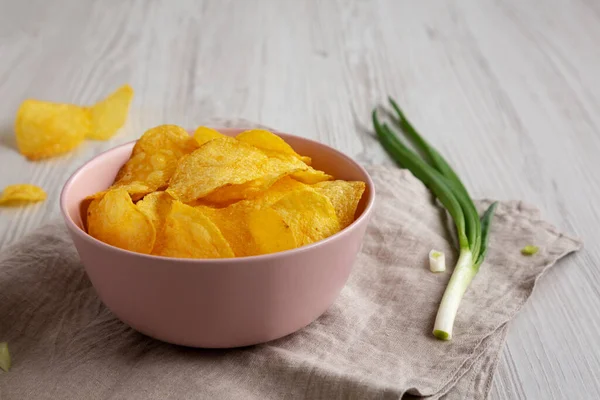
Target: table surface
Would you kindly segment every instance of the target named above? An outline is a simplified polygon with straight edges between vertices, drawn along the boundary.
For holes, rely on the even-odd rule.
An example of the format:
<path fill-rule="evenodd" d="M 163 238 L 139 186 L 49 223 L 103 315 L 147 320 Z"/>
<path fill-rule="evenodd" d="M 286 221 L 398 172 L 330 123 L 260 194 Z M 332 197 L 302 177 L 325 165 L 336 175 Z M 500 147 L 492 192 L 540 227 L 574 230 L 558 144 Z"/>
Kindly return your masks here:
<path fill-rule="evenodd" d="M 600 399 L 600 288 L 600 241 L 595 241 L 600 223 L 600 208 L 594 202 L 600 195 L 600 55 L 600 3 L 596 0 L 546 0 L 541 8 L 537 2 L 516 0 L 420 1 L 213 1 L 145 1 L 98 2 L 75 0 L 0 1 L 0 185 L 27 182 L 43 186 L 49 193 L 47 202 L 26 208 L 0 209 L 0 247 L 9 244 L 46 221 L 58 217 L 58 197 L 62 184 L 79 165 L 106 149 L 136 138 L 147 128 L 167 122 L 193 128 L 212 117 L 243 118 L 328 143 L 364 163 L 391 163 L 381 149 L 364 133 L 372 107 L 390 94 L 400 101 L 419 129 L 448 157 L 476 198 L 519 199 L 539 206 L 545 217 L 563 230 L 584 238 L 586 249 L 562 261 L 541 279 L 532 297 L 512 325 L 493 384 L 491 399 Z M 130 83 L 136 91 L 127 125 L 108 142 L 87 142 L 69 155 L 42 162 L 30 162 L 16 152 L 12 123 L 21 100 L 32 98 L 89 105 L 123 83 Z"/>

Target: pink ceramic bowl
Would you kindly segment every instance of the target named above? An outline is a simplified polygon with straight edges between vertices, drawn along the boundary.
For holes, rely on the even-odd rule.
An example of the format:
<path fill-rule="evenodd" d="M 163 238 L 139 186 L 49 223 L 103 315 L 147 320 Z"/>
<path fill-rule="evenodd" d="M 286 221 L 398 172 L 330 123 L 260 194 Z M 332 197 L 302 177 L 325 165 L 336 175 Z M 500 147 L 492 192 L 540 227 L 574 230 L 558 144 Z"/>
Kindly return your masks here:
<path fill-rule="evenodd" d="M 365 181 L 367 189 L 359 206 L 355 222 L 340 232 L 322 241 L 297 249 L 267 255 L 228 259 L 180 259 L 146 255 L 123 250 L 98 241 L 83 230 L 79 204 L 86 196 L 110 187 L 117 172 L 130 155 L 134 142 L 122 145 L 99 155 L 77 170 L 64 186 L 61 196 L 61 207 L 68 229 L 88 275 L 99 296 L 107 307 L 126 324 L 147 335 L 171 343 L 196 347 L 221 348 L 244 346 L 266 342 L 292 333 L 311 323 L 330 307 L 346 282 L 361 245 L 374 203 L 373 183 L 366 171 L 349 157 L 325 145 L 307 139 L 285 134 L 279 134 L 301 154 L 311 156 L 315 167 L 331 174 L 340 179 Z M 223 133 L 234 135 L 242 131 L 238 129 L 220 129 Z"/>

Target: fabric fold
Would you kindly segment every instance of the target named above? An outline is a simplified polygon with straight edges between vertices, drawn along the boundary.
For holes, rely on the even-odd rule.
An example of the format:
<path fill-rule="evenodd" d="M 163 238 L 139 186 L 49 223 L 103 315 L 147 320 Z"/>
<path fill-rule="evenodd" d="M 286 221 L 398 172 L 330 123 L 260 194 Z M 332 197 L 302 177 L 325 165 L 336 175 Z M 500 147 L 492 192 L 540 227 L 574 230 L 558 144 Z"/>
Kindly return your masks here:
<path fill-rule="evenodd" d="M 492 226 L 488 256 L 461 303 L 454 330 L 454 339 L 448 343 L 436 340 L 431 333 L 439 302 L 453 268 L 437 275 L 428 271 L 427 256 L 431 249 L 445 251 L 449 267 L 457 257 L 443 211 L 434 203 L 428 190 L 406 170 L 377 166 L 368 168 L 378 190 L 375 210 L 360 254 L 345 288 L 333 306 L 310 326 L 290 336 L 258 346 L 228 350 L 189 349 L 163 343 L 141 335 L 117 320 L 99 301 L 61 221 L 51 223 L 0 252 L 0 339 L 9 343 L 13 359 L 13 370 L 0 375 L 0 399 L 77 399 L 155 399 L 180 398 L 263 399 L 328 398 L 395 399 L 419 396 L 448 399 L 463 398 L 483 399 L 487 396 L 509 323 L 529 297 L 540 276 L 559 259 L 581 247 L 581 242 L 564 234 L 541 218 L 537 209 L 520 202 L 501 202 Z M 535 256 L 522 256 L 519 249 L 531 243 L 541 248 Z M 487 207 L 488 199 L 476 202 L 480 209 Z"/>

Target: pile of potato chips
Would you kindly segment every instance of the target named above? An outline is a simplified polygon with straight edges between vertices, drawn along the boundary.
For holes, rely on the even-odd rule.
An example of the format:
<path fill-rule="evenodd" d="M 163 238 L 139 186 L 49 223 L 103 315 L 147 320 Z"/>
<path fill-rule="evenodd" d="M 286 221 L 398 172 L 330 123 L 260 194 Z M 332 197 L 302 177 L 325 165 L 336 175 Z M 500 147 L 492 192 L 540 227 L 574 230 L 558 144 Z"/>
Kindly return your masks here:
<path fill-rule="evenodd" d="M 162 125 L 149 130 L 138 140 L 128 161 L 122 166 L 110 188 L 87 198 L 83 203 L 84 226 L 90 235 L 108 244 L 135 252 L 171 257 L 190 258 L 210 258 L 241 257 L 278 252 L 303 246 L 331 236 L 353 222 L 356 209 L 365 189 L 365 183 L 334 180 L 332 176 L 311 167 L 311 159 L 298 154 L 280 137 L 266 130 L 248 130 L 232 138 L 206 127 L 198 128 L 192 138 L 183 128 L 172 125 Z"/>

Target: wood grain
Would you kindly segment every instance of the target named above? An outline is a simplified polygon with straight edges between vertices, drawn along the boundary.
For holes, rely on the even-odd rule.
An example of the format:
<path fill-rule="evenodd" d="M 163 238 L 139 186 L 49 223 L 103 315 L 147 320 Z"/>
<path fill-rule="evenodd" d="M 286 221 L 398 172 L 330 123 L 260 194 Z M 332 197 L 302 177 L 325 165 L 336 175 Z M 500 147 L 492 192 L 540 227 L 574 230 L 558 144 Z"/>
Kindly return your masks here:
<path fill-rule="evenodd" d="M 543 3 L 512 0 L 470 0 L 461 2 L 340 0 L 336 1 L 125 1 L 99 2 L 72 0 L 0 2 L 0 186 L 26 181 L 43 186 L 50 194 L 47 202 L 32 207 L 0 210 L 0 246 L 8 245 L 46 221 L 58 217 L 58 195 L 63 183 L 78 166 L 103 150 L 138 137 L 145 128 L 165 122 L 194 127 L 211 117 L 245 118 L 328 143 L 365 163 L 390 163 L 382 151 L 364 131 L 369 125 L 369 110 L 389 94 L 397 97 L 419 128 L 447 155 L 476 197 L 525 200 L 542 208 L 544 216 L 563 229 L 583 238 L 587 248 L 548 272 L 518 318 L 512 323 L 491 394 L 492 399 L 600 399 L 600 346 L 596 338 L 600 328 L 600 243 L 596 240 L 600 223 L 600 209 L 594 202 L 600 195 L 600 46 L 600 4 L 595 0 L 548 0 Z M 119 134 L 107 142 L 87 142 L 71 154 L 45 162 L 28 162 L 15 151 L 12 124 L 19 102 L 29 97 L 89 105 L 126 81 L 137 90 L 129 121 Z"/>

